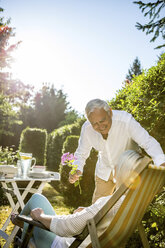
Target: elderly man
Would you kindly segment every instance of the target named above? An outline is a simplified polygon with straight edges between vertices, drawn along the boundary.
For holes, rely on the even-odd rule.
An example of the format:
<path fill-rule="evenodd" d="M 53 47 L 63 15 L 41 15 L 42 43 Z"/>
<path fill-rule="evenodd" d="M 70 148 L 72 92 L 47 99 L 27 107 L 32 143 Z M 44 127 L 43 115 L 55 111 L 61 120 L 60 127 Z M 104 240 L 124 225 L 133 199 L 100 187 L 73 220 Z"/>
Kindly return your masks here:
<path fill-rule="evenodd" d="M 119 159 L 123 152 L 130 149 L 138 151 L 139 147 L 143 148 L 152 159 L 157 166 L 165 166 L 165 156 L 161 147 L 159 143 L 152 137 L 148 133 L 132 116 L 132 115 L 124 111 L 112 110 L 106 102 L 99 99 L 95 99 L 88 102 L 85 109 L 86 115 L 88 120 L 84 124 L 81 131 L 78 148 L 75 153 L 76 159 L 74 163 L 79 167 L 74 175 L 69 174 L 69 179 L 70 183 L 73 183 L 79 179 L 83 172 L 83 169 L 85 162 L 89 155 L 92 148 L 96 149 L 99 153 L 98 154 L 98 162 L 97 160 L 95 175 L 96 173 L 95 184 L 95 189 L 92 202 L 94 202 L 100 197 L 109 195 L 113 193 L 115 188 L 115 173 L 117 169 Z"/>

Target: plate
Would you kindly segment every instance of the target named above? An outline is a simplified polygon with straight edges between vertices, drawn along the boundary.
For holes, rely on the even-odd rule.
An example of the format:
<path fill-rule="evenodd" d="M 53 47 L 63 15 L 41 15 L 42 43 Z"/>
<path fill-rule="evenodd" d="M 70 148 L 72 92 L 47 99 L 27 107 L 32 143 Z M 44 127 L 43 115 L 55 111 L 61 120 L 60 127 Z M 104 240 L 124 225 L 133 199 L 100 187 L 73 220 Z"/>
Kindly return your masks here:
<path fill-rule="evenodd" d="M 11 173 L 15 173 L 17 171 L 17 167 L 16 167 L 13 165 L 0 165 L 0 172 Z"/>
<path fill-rule="evenodd" d="M 41 172 L 35 172 L 31 171 L 31 173 L 30 171 L 28 175 L 29 177 L 38 178 L 50 178 L 51 176 L 50 172 L 45 172 L 47 171 Z"/>

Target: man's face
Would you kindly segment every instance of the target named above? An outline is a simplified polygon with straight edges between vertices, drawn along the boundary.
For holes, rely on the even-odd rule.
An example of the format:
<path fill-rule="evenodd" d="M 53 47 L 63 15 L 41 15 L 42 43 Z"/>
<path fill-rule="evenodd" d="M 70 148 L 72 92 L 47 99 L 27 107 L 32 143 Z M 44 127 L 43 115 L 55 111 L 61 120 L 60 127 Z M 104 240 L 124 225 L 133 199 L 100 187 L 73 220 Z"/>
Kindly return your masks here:
<path fill-rule="evenodd" d="M 100 109 L 95 109 L 94 111 L 89 114 L 88 119 L 90 122 L 95 131 L 96 131 L 102 134 L 103 136 L 108 134 L 109 131 L 111 127 L 112 123 L 112 112 L 111 107 L 109 112 L 107 112 L 102 108 Z"/>

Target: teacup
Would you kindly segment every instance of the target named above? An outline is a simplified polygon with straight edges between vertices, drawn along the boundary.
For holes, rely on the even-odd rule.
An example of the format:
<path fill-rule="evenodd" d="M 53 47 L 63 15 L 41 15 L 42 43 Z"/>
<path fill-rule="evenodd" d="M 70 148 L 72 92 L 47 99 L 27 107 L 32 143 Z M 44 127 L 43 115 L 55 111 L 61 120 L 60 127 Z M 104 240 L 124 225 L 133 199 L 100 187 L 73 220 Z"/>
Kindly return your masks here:
<path fill-rule="evenodd" d="M 37 173 L 44 172 L 46 169 L 46 167 L 41 165 L 34 165 L 32 168 L 32 172 L 39 172 Z"/>
<path fill-rule="evenodd" d="M 20 156 L 21 160 L 20 158 L 21 169 L 22 177 L 25 178 L 26 178 L 30 170 L 30 167 L 35 165 L 36 164 L 36 160 L 33 156 L 32 158 L 32 153 L 24 153 L 20 152 Z M 34 161 L 33 165 L 32 166 L 32 161 Z"/>

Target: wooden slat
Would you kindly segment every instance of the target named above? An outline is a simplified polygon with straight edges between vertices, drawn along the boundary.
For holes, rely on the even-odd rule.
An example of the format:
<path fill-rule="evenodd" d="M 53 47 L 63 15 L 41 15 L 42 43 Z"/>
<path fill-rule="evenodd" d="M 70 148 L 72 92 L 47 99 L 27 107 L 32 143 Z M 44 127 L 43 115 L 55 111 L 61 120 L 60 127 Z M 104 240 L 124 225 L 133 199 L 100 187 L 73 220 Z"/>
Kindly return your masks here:
<path fill-rule="evenodd" d="M 144 248 L 150 248 L 148 240 L 146 236 L 144 227 L 143 226 L 142 222 L 141 221 L 138 225 L 138 229 L 140 237 L 141 237 L 142 243 Z"/>

